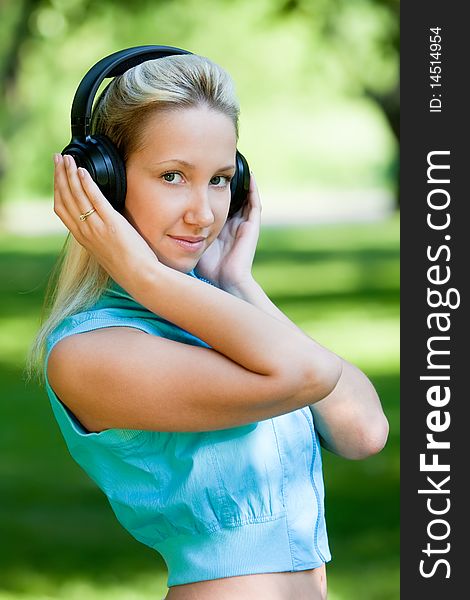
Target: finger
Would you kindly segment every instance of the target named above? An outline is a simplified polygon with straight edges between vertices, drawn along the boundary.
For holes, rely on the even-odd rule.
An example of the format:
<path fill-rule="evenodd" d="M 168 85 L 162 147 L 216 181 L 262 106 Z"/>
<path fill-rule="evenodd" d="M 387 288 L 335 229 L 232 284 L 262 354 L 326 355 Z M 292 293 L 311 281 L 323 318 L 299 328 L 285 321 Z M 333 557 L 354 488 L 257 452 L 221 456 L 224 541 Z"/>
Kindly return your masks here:
<path fill-rule="evenodd" d="M 114 219 L 119 213 L 113 207 L 106 197 L 103 194 L 87 170 L 81 167 L 78 170 L 78 176 L 80 179 L 81 184 L 87 196 L 91 201 L 99 216 L 104 220 Z"/>
<path fill-rule="evenodd" d="M 261 209 L 262 211 L 261 203 L 257 186 L 253 173 L 251 173 L 249 193 L 249 212 L 247 220 L 249 222 L 251 222 L 259 226 L 261 218 Z"/>
<path fill-rule="evenodd" d="M 54 158 L 55 167 L 54 174 L 54 206 L 57 213 L 65 213 L 71 217 L 73 216 L 73 201 L 66 170 L 65 171 L 64 157 L 57 153 Z"/>
<path fill-rule="evenodd" d="M 82 185 L 82 181 L 78 174 L 76 164 L 72 156 L 66 155 L 64 158 L 65 169 L 68 180 L 69 187 L 73 201 L 73 217 L 77 218 L 91 209 L 94 208 L 92 200 L 88 196 Z M 72 202 L 70 207 L 72 210 Z"/>
<path fill-rule="evenodd" d="M 56 154 L 54 157 L 55 168 L 54 173 L 54 212 L 79 242 L 80 231 L 78 225 L 78 220 L 73 209 L 73 200 L 66 173 L 62 155 Z"/>
<path fill-rule="evenodd" d="M 253 205 L 260 206 L 259 196 L 254 196 L 257 192 L 256 184 L 252 173 L 250 170 L 250 182 L 247 197 L 240 210 L 235 214 L 239 214 L 242 220 L 245 221 L 249 220 L 249 218 Z"/>
<path fill-rule="evenodd" d="M 83 188 L 77 189 L 77 182 L 70 177 L 67 168 L 67 163 L 70 157 L 66 158 L 59 153 L 54 156 L 55 169 L 54 176 L 54 211 L 73 235 L 78 242 L 84 244 L 83 235 L 84 231 L 88 228 L 84 221 L 80 220 L 80 215 L 88 211 L 92 206 L 91 200 L 85 200 L 86 196 Z M 81 196 L 80 204 L 78 204 L 76 197 L 77 195 Z M 81 206 L 87 206 L 86 210 L 82 209 Z M 95 217 L 95 224 L 99 217 Z M 75 187 L 76 192 L 71 187 Z"/>
<path fill-rule="evenodd" d="M 251 176 L 250 179 L 250 183 L 249 192 L 252 206 L 256 206 L 261 212 L 262 205 L 261 207 L 261 202 L 258 188 L 253 172 L 250 172 Z"/>

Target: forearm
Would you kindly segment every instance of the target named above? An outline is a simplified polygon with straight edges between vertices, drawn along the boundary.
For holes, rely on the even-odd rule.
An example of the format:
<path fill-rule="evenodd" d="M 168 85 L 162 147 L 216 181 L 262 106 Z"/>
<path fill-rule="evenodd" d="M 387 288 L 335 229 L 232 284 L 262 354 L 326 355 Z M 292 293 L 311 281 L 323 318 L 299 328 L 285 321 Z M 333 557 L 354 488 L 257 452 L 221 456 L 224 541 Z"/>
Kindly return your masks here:
<path fill-rule="evenodd" d="M 319 401 L 311 400 L 309 407 L 314 417 L 317 430 L 322 440 L 322 445 L 329 450 L 346 458 L 355 459 L 363 458 L 377 452 L 383 447 L 388 435 L 388 425 L 375 389 L 363 372 L 342 358 L 341 363 L 341 374 L 335 387 L 328 396 Z M 309 337 L 274 305 L 259 285 L 253 280 L 242 288 L 230 291 L 286 324 L 292 329 L 302 333 L 305 337 Z"/>
<path fill-rule="evenodd" d="M 157 262 L 155 267 L 146 270 L 145 274 L 137 274 L 127 289 L 136 299 L 153 312 L 172 322 L 208 343 L 212 348 L 250 371 L 267 376 L 277 376 L 284 382 L 290 380 L 292 390 L 298 389 L 301 397 L 307 383 L 312 386 L 312 395 L 318 400 L 328 395 L 337 383 L 341 367 L 338 358 L 314 341 L 250 302 L 170 268 Z"/>
<path fill-rule="evenodd" d="M 316 427 L 322 439 L 322 445 L 334 453 L 349 459 L 362 459 L 377 453 L 382 449 L 386 442 L 388 435 L 388 422 L 383 412 L 379 398 L 374 387 L 365 374 L 352 364 L 343 360 L 343 369 L 339 380 L 335 388 L 327 397 L 309 406 L 314 418 Z"/>
<path fill-rule="evenodd" d="M 278 320 L 284 323 L 300 334 L 311 339 L 296 325 L 272 302 L 259 284 L 253 278 L 244 285 L 226 290 L 231 294 L 240 298 L 257 307 L 267 314 L 272 316 Z"/>

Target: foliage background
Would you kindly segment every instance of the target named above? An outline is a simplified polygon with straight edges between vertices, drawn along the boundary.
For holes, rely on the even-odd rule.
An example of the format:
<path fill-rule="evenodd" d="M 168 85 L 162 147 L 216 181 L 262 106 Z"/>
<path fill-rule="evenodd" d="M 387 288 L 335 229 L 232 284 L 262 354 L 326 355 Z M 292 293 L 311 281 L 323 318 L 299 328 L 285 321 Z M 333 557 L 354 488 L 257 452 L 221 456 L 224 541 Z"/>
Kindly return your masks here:
<path fill-rule="evenodd" d="M 92 64 L 110 52 L 129 46 L 154 43 L 178 46 L 208 56 L 226 68 L 235 80 L 242 108 L 239 147 L 257 175 L 266 217 L 255 262 L 255 275 L 275 303 L 308 333 L 364 370 L 378 389 L 391 425 L 390 441 L 382 453 L 365 461 L 349 462 L 324 452 L 328 521 L 333 560 L 328 569 L 331 600 L 398 599 L 398 280 L 398 185 L 398 2 L 394 0 L 150 0 L 18 0 L 0 0 L 0 307 L 0 369 L 2 396 L 0 414 L 6 426 L 0 439 L 0 535 L 4 543 L 0 552 L 0 599 L 85 598 L 140 599 L 158 597 L 166 591 L 166 567 L 153 552 L 133 541 L 116 523 L 103 497 L 70 459 L 50 412 L 44 390 L 22 377 L 25 352 L 38 326 L 45 283 L 64 238 L 64 231 L 35 221 L 39 208 L 49 224 L 56 222 L 51 210 L 51 156 L 69 141 L 69 109 L 78 81 Z M 21 214 L 25 224 L 7 218 Z"/>
<path fill-rule="evenodd" d="M 101 57 L 122 47 L 156 43 L 179 46 L 210 57 L 228 70 L 235 80 L 242 108 L 240 146 L 250 160 L 263 188 L 321 187 L 394 188 L 396 183 L 397 42 L 397 9 L 398 3 L 392 0 L 311 0 L 305 1 L 259 0 L 255 3 L 248 0 L 138 0 L 134 2 L 78 0 L 25 0 L 17 2 L 2 1 L 2 18 L 0 22 L 0 62 L 3 96 L 0 113 L 4 200 L 16 200 L 26 197 L 51 197 L 50 159 L 52 153 L 64 147 L 69 138 L 66 126 L 77 83 L 89 67 Z"/>

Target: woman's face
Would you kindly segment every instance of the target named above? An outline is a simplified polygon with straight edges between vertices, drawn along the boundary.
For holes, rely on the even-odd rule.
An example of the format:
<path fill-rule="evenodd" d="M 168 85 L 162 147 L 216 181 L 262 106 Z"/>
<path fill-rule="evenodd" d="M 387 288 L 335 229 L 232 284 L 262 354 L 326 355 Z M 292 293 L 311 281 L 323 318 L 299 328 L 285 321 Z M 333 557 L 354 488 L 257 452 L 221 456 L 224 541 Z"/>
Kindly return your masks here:
<path fill-rule="evenodd" d="M 126 165 L 127 189 L 124 214 L 144 238 L 162 263 L 181 272 L 188 272 L 196 266 L 201 256 L 219 234 L 226 220 L 231 198 L 230 181 L 235 171 L 236 135 L 234 126 L 229 117 L 215 110 L 203 106 L 161 112 L 150 117 L 144 129 L 141 148 L 130 154 Z"/>

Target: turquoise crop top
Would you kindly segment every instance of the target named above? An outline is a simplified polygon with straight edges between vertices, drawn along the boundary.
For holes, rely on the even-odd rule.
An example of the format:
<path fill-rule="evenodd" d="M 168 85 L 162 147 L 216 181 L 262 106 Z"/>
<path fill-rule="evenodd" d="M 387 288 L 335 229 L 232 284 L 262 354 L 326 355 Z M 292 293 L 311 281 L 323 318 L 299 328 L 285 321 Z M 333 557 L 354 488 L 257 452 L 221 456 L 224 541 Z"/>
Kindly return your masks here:
<path fill-rule="evenodd" d="M 306 570 L 318 567 L 330 559 L 324 512 L 324 492 L 320 446 L 310 410 L 306 407 L 274 418 L 224 430 L 200 432 L 168 432 L 110 429 L 97 433 L 88 432 L 55 394 L 47 379 L 47 360 L 54 345 L 64 337 L 106 327 L 125 326 L 188 344 L 209 347 L 206 343 L 153 313 L 138 303 L 113 280 L 94 307 L 63 320 L 48 337 L 45 366 L 47 391 L 54 414 L 72 457 L 105 494 L 119 522 L 138 540 L 156 550 L 165 560 L 168 571 L 168 587 L 205 580 L 250 574 Z"/>

